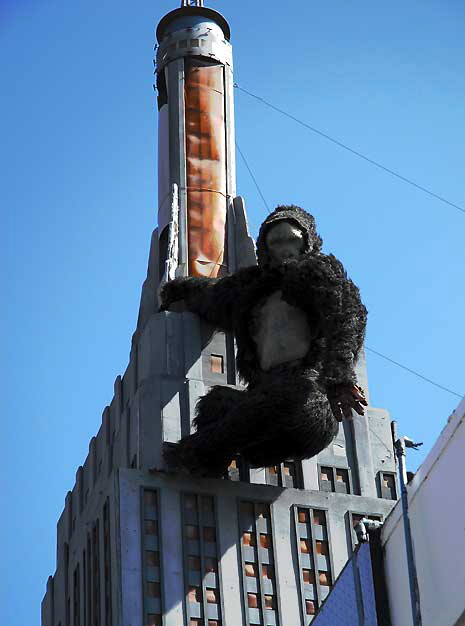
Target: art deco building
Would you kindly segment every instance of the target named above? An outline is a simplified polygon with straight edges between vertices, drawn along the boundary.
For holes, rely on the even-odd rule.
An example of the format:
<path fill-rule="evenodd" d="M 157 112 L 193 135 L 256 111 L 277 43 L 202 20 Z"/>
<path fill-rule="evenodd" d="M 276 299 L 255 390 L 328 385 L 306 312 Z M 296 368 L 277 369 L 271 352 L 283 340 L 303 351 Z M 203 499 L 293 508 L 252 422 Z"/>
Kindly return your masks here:
<path fill-rule="evenodd" d="M 298 463 L 290 459 L 279 466 L 251 470 L 237 458 L 224 479 L 195 478 L 166 471 L 162 455 L 163 442 L 175 442 L 190 432 L 196 401 L 213 384 L 239 385 L 234 360 L 234 337 L 215 332 L 191 313 L 158 312 L 157 293 L 160 282 L 181 275 L 217 276 L 255 262 L 253 243 L 248 232 L 243 200 L 236 196 L 232 52 L 229 25 L 221 15 L 198 2 L 169 12 L 158 25 L 157 76 L 159 128 L 159 203 L 158 228 L 153 232 L 147 276 L 143 286 L 137 329 L 133 337 L 129 363 L 124 375 L 115 380 L 113 401 L 105 408 L 98 434 L 90 441 L 88 457 L 77 471 L 75 487 L 66 496 L 64 510 L 58 522 L 56 573 L 49 578 L 42 606 L 42 626 L 229 626 L 256 625 L 292 626 L 309 624 L 350 556 L 354 545 L 353 524 L 364 515 L 383 520 L 396 500 L 394 455 L 388 412 L 369 406 L 366 417 L 354 416 L 353 422 L 344 422 L 332 444 L 315 458 Z M 364 356 L 357 365 L 359 383 L 368 391 Z"/>

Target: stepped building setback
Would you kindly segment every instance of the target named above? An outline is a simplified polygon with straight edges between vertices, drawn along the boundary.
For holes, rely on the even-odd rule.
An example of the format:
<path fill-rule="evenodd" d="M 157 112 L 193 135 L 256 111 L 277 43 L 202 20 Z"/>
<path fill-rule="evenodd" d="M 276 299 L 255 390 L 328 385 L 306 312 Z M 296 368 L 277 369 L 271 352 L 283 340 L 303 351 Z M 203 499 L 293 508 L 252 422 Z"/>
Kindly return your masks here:
<path fill-rule="evenodd" d="M 90 442 L 88 455 L 76 474 L 76 483 L 66 497 L 64 510 L 58 522 L 56 572 L 49 577 L 42 605 L 42 626 L 294 626 L 311 622 L 352 553 L 356 540 L 352 527 L 363 517 L 384 520 L 397 500 L 394 455 L 389 414 L 385 410 L 368 406 L 365 416 L 341 423 L 335 440 L 315 458 L 302 461 L 288 460 L 278 466 L 251 470 L 238 456 L 223 479 L 201 478 L 168 471 L 162 456 L 163 444 L 174 443 L 191 432 L 196 402 L 215 383 L 242 388 L 236 372 L 234 337 L 214 331 L 193 313 L 158 311 L 159 284 L 176 276 L 220 276 L 256 262 L 253 241 L 249 234 L 243 199 L 236 195 L 232 48 L 228 23 L 220 14 L 198 2 L 184 5 L 167 14 L 158 24 L 156 71 L 159 128 L 158 225 L 152 236 L 147 276 L 143 286 L 137 328 L 133 336 L 129 364 L 123 376 L 116 378 L 112 403 L 104 409 L 101 427 Z M 365 359 L 363 353 L 357 364 L 357 377 L 369 400 Z"/>

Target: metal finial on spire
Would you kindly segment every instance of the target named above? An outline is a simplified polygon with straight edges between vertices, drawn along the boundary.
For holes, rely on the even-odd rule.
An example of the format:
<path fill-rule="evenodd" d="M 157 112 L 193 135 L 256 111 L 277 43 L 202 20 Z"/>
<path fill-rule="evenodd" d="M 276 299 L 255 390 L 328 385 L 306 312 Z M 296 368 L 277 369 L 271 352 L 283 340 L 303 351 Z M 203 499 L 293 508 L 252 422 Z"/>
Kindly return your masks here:
<path fill-rule="evenodd" d="M 182 2 L 181 6 L 183 7 L 188 6 L 192 6 L 203 7 L 204 5 L 204 0 L 182 0 Z"/>

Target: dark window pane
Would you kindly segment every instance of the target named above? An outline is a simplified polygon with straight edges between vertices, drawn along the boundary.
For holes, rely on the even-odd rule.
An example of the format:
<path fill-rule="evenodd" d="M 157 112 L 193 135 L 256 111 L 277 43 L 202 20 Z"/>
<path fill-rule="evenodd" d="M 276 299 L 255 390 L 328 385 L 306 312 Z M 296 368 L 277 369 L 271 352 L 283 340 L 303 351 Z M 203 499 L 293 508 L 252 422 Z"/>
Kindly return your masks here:
<path fill-rule="evenodd" d="M 147 566 L 153 566 L 158 567 L 160 563 L 159 558 L 159 552 L 153 551 L 147 551 L 145 552 L 146 556 L 146 562 Z"/>

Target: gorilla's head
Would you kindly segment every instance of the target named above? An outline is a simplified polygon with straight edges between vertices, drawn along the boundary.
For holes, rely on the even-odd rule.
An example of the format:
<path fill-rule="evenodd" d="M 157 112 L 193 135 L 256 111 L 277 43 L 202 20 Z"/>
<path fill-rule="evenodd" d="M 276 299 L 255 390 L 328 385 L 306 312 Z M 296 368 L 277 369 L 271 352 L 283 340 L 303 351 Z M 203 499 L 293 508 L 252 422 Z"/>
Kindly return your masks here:
<path fill-rule="evenodd" d="M 322 245 L 322 238 L 317 234 L 314 217 L 298 206 L 292 205 L 283 205 L 277 207 L 267 218 L 261 226 L 257 242 L 257 252 L 258 264 L 262 266 L 275 266 L 286 261 L 304 254 L 319 252 Z"/>

